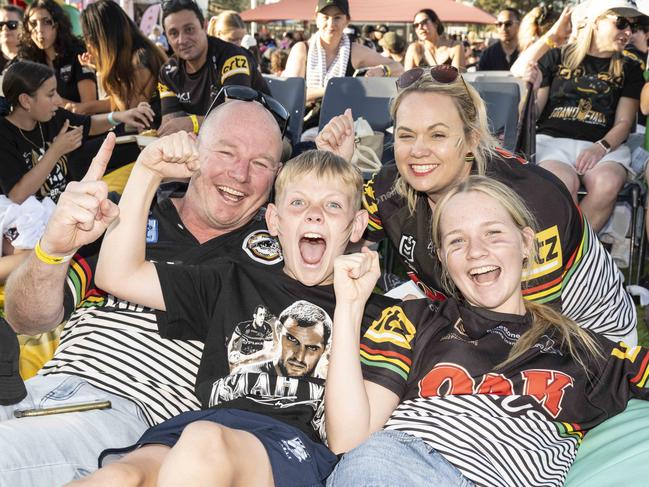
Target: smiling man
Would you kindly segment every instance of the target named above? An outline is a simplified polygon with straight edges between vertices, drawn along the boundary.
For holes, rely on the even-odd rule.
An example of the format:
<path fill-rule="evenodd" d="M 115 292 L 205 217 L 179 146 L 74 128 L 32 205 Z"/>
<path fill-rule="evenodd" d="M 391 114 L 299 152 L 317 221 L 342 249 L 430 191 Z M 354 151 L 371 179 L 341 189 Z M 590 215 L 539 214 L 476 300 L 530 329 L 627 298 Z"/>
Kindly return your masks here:
<path fill-rule="evenodd" d="M 158 131 L 159 135 L 167 135 L 181 130 L 197 133 L 210 104 L 223 85 L 238 85 L 249 86 L 266 94 L 270 94 L 268 87 L 259 70 L 255 60 L 248 50 L 214 37 L 208 36 L 204 28 L 204 17 L 198 5 L 193 0 L 170 0 L 163 3 L 163 23 L 168 41 L 175 54 L 161 68 L 158 87 L 162 106 L 162 123 Z"/>
<path fill-rule="evenodd" d="M 162 339 L 158 333 L 156 313 L 105 293 L 94 282 L 98 246 L 92 243 L 106 230 L 108 214 L 97 203 L 106 197 L 106 184 L 100 180 L 111 153 L 112 137 L 105 144 L 82 182 L 68 184 L 40 242 L 41 258 L 32 253 L 7 283 L 5 305 L 7 320 L 17 332 L 31 335 L 48 331 L 67 318 L 55 356 L 35 377 L 25 382 L 29 396 L 17 405 L 0 408 L 0 486 L 33 485 L 61 485 L 96 469 L 98 454 L 104 449 L 132 444 L 147 428 L 180 413 L 200 407 L 193 390 L 202 349 L 201 343 Z M 184 197 L 159 198 L 146 218 L 148 203 L 141 207 L 145 215 L 136 237 L 145 247 L 143 259 L 172 264 L 206 264 L 223 257 L 249 263 L 252 269 L 269 269 L 282 261 L 279 252 L 272 253 L 264 242 L 270 238 L 259 209 L 266 201 L 280 165 L 281 133 L 271 113 L 257 103 L 233 100 L 221 106 L 208 117 L 199 135 L 198 152 L 201 167 L 192 177 Z M 49 407 L 109 400 L 112 408 L 60 415 L 13 419 L 13 410 Z M 72 260 L 58 258 L 77 253 Z"/>

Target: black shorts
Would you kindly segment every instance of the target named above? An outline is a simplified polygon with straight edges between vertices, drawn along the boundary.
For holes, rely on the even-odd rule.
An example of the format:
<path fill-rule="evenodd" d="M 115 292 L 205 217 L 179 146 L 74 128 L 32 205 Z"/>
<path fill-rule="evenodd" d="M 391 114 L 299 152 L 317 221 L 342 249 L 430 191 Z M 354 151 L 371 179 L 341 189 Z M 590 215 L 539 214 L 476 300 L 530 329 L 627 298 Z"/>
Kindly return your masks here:
<path fill-rule="evenodd" d="M 264 415 L 237 409 L 215 408 L 206 410 L 186 412 L 147 430 L 136 444 L 125 448 L 104 450 L 100 456 L 99 461 L 100 468 L 106 457 L 128 453 L 146 444 L 159 444 L 174 447 L 185 427 L 194 421 L 210 421 L 234 429 L 244 430 L 254 435 L 264 446 L 268 455 L 272 469 L 275 487 L 301 487 L 322 486 L 339 459 L 327 447 L 310 439 L 304 432 L 279 420 Z"/>

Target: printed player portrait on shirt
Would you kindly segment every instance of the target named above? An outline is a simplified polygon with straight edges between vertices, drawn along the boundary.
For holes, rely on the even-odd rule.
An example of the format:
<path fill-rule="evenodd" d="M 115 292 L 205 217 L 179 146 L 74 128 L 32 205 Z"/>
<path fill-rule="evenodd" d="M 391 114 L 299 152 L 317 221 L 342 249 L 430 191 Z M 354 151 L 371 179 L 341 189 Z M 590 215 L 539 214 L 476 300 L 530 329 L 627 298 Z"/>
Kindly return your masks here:
<path fill-rule="evenodd" d="M 286 377 L 310 377 L 325 378 L 331 332 L 332 321 L 328 314 L 320 307 L 304 300 L 300 300 L 292 304 L 281 312 L 278 318 L 272 316 L 264 306 L 257 306 L 253 319 L 239 324 L 236 328 L 228 345 L 228 355 L 231 373 L 263 372 Z"/>

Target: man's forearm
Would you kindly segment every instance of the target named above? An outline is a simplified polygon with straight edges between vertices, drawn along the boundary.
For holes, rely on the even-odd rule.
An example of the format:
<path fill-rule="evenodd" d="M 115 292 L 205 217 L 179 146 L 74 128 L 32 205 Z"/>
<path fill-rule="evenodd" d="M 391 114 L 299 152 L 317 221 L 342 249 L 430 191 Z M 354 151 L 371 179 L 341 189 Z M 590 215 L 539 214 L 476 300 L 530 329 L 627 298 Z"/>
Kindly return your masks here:
<path fill-rule="evenodd" d="M 5 287 L 5 311 L 7 320 L 14 330 L 18 333 L 33 335 L 49 331 L 58 325 L 63 320 L 64 312 L 63 300 L 64 296 L 64 289 L 68 266 L 66 263 L 55 265 L 42 263 L 33 251 L 27 258 L 10 276 Z"/>

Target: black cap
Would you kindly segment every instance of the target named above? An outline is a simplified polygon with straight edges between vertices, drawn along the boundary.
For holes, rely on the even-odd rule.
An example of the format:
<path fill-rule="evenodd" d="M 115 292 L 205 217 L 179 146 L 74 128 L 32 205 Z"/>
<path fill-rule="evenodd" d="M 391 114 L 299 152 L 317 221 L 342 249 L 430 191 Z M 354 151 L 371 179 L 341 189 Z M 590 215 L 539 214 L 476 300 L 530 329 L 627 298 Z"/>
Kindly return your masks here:
<path fill-rule="evenodd" d="M 339 8 L 346 16 L 350 17 L 348 0 L 319 0 L 316 9 L 316 14 L 321 12 L 328 7 L 334 6 Z"/>
<path fill-rule="evenodd" d="M 28 394 L 23 381 L 19 374 L 19 344 L 15 333 L 4 319 L 0 317 L 0 405 L 11 405 L 19 402 Z"/>

